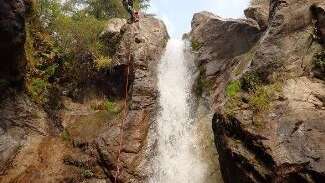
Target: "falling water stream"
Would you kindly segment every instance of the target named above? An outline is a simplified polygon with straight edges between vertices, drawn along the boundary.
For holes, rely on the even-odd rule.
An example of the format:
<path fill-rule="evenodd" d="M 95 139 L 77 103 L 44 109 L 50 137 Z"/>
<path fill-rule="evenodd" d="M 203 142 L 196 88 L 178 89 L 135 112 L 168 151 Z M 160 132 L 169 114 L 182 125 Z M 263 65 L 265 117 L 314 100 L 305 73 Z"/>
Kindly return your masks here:
<path fill-rule="evenodd" d="M 198 134 L 196 122 L 193 112 L 193 104 L 194 100 L 192 94 L 192 88 L 194 80 L 193 76 L 195 71 L 194 61 L 192 57 L 185 41 L 172 39 L 168 42 L 166 51 L 158 67 L 158 88 L 160 93 L 159 102 L 161 108 L 157 120 L 156 138 L 157 140 L 157 151 L 155 160 L 153 164 L 153 176 L 150 178 L 149 183 L 206 183 L 205 179 L 207 175 L 208 163 L 205 162 L 202 153 L 202 145 Z"/>

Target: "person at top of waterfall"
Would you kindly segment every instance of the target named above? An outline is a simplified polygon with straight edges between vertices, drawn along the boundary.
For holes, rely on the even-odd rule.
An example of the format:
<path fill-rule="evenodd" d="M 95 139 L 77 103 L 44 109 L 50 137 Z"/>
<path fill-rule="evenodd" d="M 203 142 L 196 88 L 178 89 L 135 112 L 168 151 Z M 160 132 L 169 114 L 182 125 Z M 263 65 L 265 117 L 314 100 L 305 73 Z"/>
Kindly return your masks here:
<path fill-rule="evenodd" d="M 138 18 L 138 12 L 134 11 L 134 4 L 133 0 L 123 0 L 123 5 L 127 11 L 129 13 L 131 17 L 130 22 L 131 23 L 139 21 Z"/>

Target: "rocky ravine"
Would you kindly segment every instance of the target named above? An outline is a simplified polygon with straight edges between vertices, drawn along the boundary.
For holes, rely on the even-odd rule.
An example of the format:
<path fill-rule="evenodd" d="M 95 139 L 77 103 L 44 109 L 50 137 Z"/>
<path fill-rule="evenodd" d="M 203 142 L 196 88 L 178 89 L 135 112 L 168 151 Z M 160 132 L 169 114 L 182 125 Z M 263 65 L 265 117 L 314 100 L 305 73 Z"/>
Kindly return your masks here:
<path fill-rule="evenodd" d="M 57 98 L 63 105 L 61 109 L 53 114 L 43 108 L 33 103 L 29 96 L 24 93 L 22 81 L 24 74 L 25 57 L 23 48 L 25 39 L 24 21 L 25 13 L 28 8 L 28 1 L 19 0 L 15 1 L 0 1 L 0 31 L 1 49 L 6 51 L 1 51 L 0 58 L 1 62 L 0 79 L 12 82 L 11 88 L 6 90 L 1 94 L 0 115 L 0 182 L 34 182 L 111 182 L 114 178 L 120 134 L 120 124 L 124 117 L 123 112 L 115 114 L 109 111 L 94 108 L 95 104 L 105 101 L 106 97 L 103 93 L 122 99 L 119 106 L 123 106 L 122 101 L 125 97 L 123 93 L 126 80 L 127 68 L 130 67 L 128 92 L 129 98 L 129 108 L 124 128 L 124 139 L 120 157 L 121 170 L 118 182 L 143 182 L 147 174 L 144 167 L 146 163 L 145 158 L 150 154 L 146 148 L 148 129 L 155 115 L 157 91 L 155 77 L 155 66 L 166 45 L 168 34 L 163 22 L 152 17 L 143 17 L 139 23 L 130 25 L 121 19 L 115 19 L 108 23 L 107 30 L 103 33 L 102 38 L 115 46 L 110 50 L 114 56 L 115 65 L 111 72 L 103 74 L 98 83 L 106 85 L 105 89 L 99 95 L 97 90 L 102 88 L 90 85 L 88 91 L 97 91 L 84 96 L 82 101 L 77 101 L 62 95 Z M 52 116 L 56 116 L 54 122 Z"/>
<path fill-rule="evenodd" d="M 325 176 L 325 99 L 324 70 L 320 63 L 324 63 L 324 29 L 325 5 L 323 1 L 311 0 L 271 0 L 270 3 L 254 6 L 244 11 L 248 19 L 224 19 L 207 12 L 198 13 L 193 18 L 191 35 L 192 44 L 197 50 L 197 61 L 200 67 L 201 75 L 201 83 L 208 83 L 205 92 L 210 94 L 215 112 L 213 123 L 216 144 L 219 154 L 219 159 L 223 176 L 225 182 L 233 183 L 239 182 L 325 182 Z"/>

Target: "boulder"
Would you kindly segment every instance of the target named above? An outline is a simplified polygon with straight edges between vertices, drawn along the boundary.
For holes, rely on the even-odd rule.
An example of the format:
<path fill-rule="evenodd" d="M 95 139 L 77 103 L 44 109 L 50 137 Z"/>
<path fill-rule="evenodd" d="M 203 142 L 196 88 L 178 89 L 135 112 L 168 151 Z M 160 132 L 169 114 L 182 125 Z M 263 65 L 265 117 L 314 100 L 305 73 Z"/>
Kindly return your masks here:
<path fill-rule="evenodd" d="M 0 103 L 0 109 L 0 168 L 0 174 L 4 173 L 10 165 L 12 160 L 23 146 L 29 143 L 28 136 L 33 135 L 41 135 L 39 136 L 47 135 L 49 131 L 49 125 L 46 113 L 32 102 L 30 100 L 25 94 L 19 94 L 13 97 L 9 97 Z"/>
<path fill-rule="evenodd" d="M 210 89 L 203 88 L 203 94 L 212 95 L 212 92 L 204 90 L 211 90 L 213 86 L 222 89 L 229 78 L 227 70 L 233 65 L 236 60 L 234 58 L 238 57 L 251 50 L 261 36 L 262 32 L 258 24 L 253 19 L 225 19 L 208 12 L 195 13 L 192 22 L 192 29 L 190 33 L 190 38 L 192 43 L 192 47 L 197 53 L 196 59 L 201 71 L 201 83 L 208 83 L 209 86 L 204 86 Z M 202 87 L 203 86 L 198 86 L 195 88 Z"/>
<path fill-rule="evenodd" d="M 268 22 L 268 16 L 269 18 L 268 11 L 268 7 L 262 6 L 250 6 L 249 8 L 245 9 L 244 13 L 247 18 L 250 18 L 256 21 L 258 21 L 257 22 L 262 30 L 265 30 L 267 28 Z"/>

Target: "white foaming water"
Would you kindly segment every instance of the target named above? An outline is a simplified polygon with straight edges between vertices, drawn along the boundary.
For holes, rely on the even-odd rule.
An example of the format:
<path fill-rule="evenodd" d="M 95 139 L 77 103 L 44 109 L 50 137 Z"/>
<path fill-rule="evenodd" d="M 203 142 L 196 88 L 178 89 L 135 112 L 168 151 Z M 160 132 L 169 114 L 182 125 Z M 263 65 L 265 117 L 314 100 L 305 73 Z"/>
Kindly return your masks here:
<path fill-rule="evenodd" d="M 191 94 L 191 90 L 193 82 L 193 60 L 191 56 L 189 56 L 184 42 L 180 40 L 170 40 L 167 45 L 166 51 L 158 67 L 158 87 L 160 94 L 159 102 L 161 109 L 157 119 L 157 134 L 156 138 L 158 143 L 157 152 L 153 166 L 153 175 L 148 182 L 153 183 L 204 183 L 206 166 L 201 160 L 199 147 L 195 127 L 195 121 L 191 116 L 191 104 L 193 100 Z"/>

